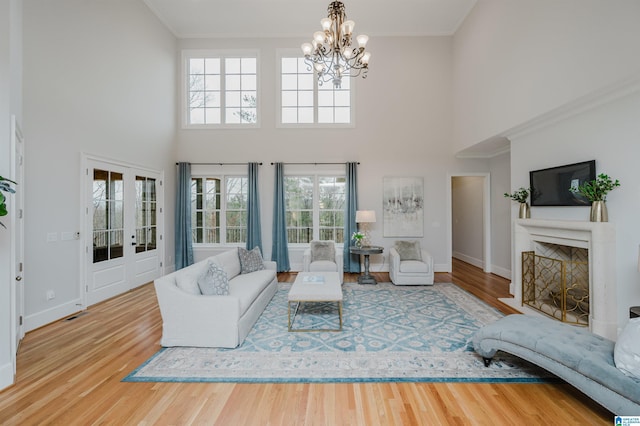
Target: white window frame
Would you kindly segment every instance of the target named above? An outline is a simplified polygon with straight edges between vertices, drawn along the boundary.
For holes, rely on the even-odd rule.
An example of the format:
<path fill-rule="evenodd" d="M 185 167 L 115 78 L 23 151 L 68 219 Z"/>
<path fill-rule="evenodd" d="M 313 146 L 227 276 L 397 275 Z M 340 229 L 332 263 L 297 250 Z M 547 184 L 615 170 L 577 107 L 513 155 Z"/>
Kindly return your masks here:
<path fill-rule="evenodd" d="M 261 98 L 260 81 L 261 77 L 260 56 L 258 50 L 217 50 L 188 49 L 182 50 L 181 59 L 181 105 L 182 129 L 253 129 L 260 128 L 261 118 Z M 193 124 L 189 123 L 189 110 L 190 106 L 188 101 L 189 85 L 189 58 L 219 58 L 221 61 L 221 80 L 220 84 L 221 98 L 221 123 L 197 124 Z M 226 112 L 225 101 L 225 85 L 224 60 L 228 58 L 250 58 L 256 58 L 256 92 L 257 96 L 256 109 L 257 118 L 256 123 L 225 123 Z"/>
<path fill-rule="evenodd" d="M 193 247 L 209 247 L 238 246 L 245 247 L 246 241 L 230 243 L 226 241 L 227 233 L 227 178 L 243 178 L 248 179 L 248 174 L 243 174 L 229 173 L 227 174 L 192 174 L 191 179 L 218 179 L 221 181 L 220 194 L 221 201 L 220 210 L 220 243 L 204 243 L 193 242 Z M 194 224 L 192 222 L 192 229 L 194 228 Z M 206 204 L 206 199 L 202 201 Z"/>
<path fill-rule="evenodd" d="M 350 123 L 317 123 L 318 114 L 317 93 L 317 75 L 314 74 L 314 79 L 316 82 L 314 93 L 314 123 L 282 123 L 282 58 L 304 58 L 300 49 L 277 49 L 276 54 L 277 71 L 276 76 L 276 86 L 277 90 L 276 97 L 276 128 L 356 128 L 355 120 L 356 112 L 355 104 L 356 94 L 356 82 L 359 78 L 345 77 L 350 79 Z M 332 82 L 326 82 L 324 84 L 332 85 Z"/>
<path fill-rule="evenodd" d="M 314 181 L 313 188 L 312 221 L 312 240 L 318 240 L 320 237 L 320 193 L 319 182 L 320 178 L 330 177 L 333 178 L 338 177 L 347 178 L 344 170 L 339 171 L 331 170 L 323 170 L 301 171 L 296 170 L 289 172 L 285 172 L 284 178 L 307 177 L 313 177 Z M 308 247 L 310 243 L 288 243 L 290 247 Z M 336 243 L 338 247 L 342 247 L 344 243 Z M 343 236 L 344 240 L 348 241 L 348 236 Z M 345 189 L 345 198 L 346 196 L 346 187 Z"/>

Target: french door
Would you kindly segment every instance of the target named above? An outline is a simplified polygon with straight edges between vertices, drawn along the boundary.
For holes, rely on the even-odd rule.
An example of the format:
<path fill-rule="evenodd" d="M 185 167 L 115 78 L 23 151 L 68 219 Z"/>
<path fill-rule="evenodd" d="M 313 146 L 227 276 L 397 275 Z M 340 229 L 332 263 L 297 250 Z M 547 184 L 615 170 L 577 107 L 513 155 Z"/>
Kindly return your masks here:
<path fill-rule="evenodd" d="M 161 173 L 93 159 L 86 159 L 86 188 L 87 206 L 85 212 L 87 219 L 85 258 L 86 270 L 85 288 L 87 305 L 91 305 L 129 290 L 151 281 L 162 274 L 163 235 L 163 194 Z"/>

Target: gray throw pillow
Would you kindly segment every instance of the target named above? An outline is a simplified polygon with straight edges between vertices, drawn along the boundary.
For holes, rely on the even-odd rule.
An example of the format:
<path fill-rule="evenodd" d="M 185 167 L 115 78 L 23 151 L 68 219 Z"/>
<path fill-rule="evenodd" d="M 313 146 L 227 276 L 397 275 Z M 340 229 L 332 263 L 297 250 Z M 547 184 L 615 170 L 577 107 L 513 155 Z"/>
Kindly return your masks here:
<path fill-rule="evenodd" d="M 205 295 L 229 295 L 229 286 L 228 277 L 225 271 L 214 262 L 209 261 L 206 270 L 198 277 L 198 285 L 202 294 Z"/>
<path fill-rule="evenodd" d="M 335 243 L 332 241 L 311 241 L 310 245 L 311 253 L 311 262 L 320 261 L 335 261 Z"/>
<path fill-rule="evenodd" d="M 238 253 L 240 261 L 241 270 L 241 274 L 251 273 L 252 272 L 265 269 L 261 252 L 258 246 L 249 251 L 241 247 L 238 248 Z"/>
<path fill-rule="evenodd" d="M 396 251 L 398 252 L 401 261 L 411 260 L 415 260 L 422 261 L 421 250 L 419 241 L 396 241 L 395 244 Z"/>

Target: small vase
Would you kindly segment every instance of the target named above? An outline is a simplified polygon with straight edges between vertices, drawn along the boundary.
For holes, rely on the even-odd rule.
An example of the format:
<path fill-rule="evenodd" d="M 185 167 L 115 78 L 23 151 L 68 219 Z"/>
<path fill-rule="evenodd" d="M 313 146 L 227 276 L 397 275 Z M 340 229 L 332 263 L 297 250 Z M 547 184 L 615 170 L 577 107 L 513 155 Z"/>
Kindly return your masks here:
<path fill-rule="evenodd" d="M 355 247 L 360 248 L 362 247 L 362 239 L 359 239 L 355 240 Z"/>
<path fill-rule="evenodd" d="M 526 219 L 530 218 L 530 206 L 525 201 L 524 203 L 520 203 L 519 212 L 519 218 L 522 219 Z"/>
<path fill-rule="evenodd" d="M 604 201 L 594 201 L 591 206 L 590 215 L 590 222 L 608 222 L 608 214 L 606 204 Z"/>

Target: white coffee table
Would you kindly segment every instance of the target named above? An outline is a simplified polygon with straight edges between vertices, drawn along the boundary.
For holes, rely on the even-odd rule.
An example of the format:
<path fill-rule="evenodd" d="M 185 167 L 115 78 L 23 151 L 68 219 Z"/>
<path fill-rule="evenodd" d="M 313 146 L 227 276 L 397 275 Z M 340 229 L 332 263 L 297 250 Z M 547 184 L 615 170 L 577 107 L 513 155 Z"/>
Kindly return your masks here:
<path fill-rule="evenodd" d="M 342 310 L 342 303 L 343 299 L 342 288 L 339 277 L 337 272 L 299 272 L 297 277 L 290 290 L 288 296 L 288 331 L 304 332 L 315 331 L 341 331 L 343 323 Z M 321 303 L 324 302 L 337 302 L 339 321 L 339 328 L 335 329 L 293 329 L 292 326 L 301 303 Z M 296 304 L 295 309 L 292 317 L 292 304 Z"/>

